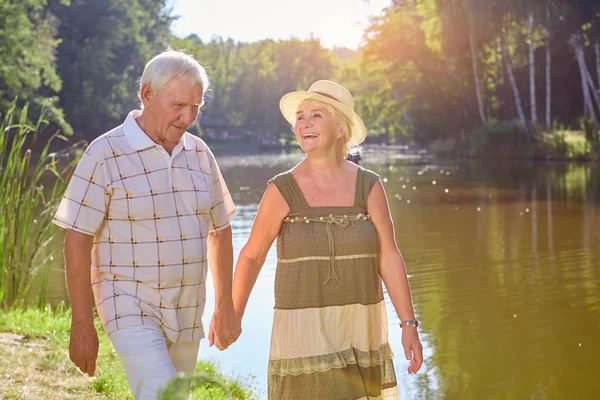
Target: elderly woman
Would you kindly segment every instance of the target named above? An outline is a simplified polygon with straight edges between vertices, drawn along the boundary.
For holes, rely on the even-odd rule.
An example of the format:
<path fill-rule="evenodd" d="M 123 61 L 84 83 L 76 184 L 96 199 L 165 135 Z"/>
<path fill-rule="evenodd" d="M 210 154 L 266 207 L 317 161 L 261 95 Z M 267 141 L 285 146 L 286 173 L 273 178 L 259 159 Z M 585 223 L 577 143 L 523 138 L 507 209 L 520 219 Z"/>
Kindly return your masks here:
<path fill-rule="evenodd" d="M 332 81 L 316 81 L 307 91 L 287 93 L 279 102 L 283 115 L 293 126 L 296 137 L 306 157 L 292 169 L 274 177 L 270 182 L 259 207 L 249 240 L 240 254 L 235 273 L 233 292 L 234 305 L 238 318 L 242 318 L 248 299 L 272 242 L 277 237 L 278 262 L 275 281 L 275 309 L 270 349 L 268 397 L 276 400 L 399 399 L 391 351 L 387 336 L 387 318 L 382 286 L 382 278 L 402 325 L 402 342 L 409 364 L 408 373 L 416 373 L 422 365 L 422 352 L 403 259 L 397 247 L 385 192 L 377 175 L 344 159 L 352 148 L 364 141 L 366 129 L 361 119 L 353 110 L 353 98 L 345 88 Z"/>

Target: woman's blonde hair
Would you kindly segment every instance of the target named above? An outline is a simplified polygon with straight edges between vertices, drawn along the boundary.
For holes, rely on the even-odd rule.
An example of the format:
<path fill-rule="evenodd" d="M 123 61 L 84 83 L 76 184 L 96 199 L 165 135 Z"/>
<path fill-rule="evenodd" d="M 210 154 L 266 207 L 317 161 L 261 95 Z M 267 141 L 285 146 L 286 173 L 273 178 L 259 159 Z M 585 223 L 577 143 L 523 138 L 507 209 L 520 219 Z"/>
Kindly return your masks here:
<path fill-rule="evenodd" d="M 335 107 L 327 103 L 314 99 L 307 99 L 300 104 L 317 104 L 324 107 L 327 112 L 332 116 L 335 122 L 336 128 L 340 128 L 342 132 L 342 136 L 339 140 L 341 141 L 341 155 L 345 158 L 351 153 L 359 152 L 359 148 L 351 148 L 349 143 L 352 130 L 352 123 L 349 118 Z"/>

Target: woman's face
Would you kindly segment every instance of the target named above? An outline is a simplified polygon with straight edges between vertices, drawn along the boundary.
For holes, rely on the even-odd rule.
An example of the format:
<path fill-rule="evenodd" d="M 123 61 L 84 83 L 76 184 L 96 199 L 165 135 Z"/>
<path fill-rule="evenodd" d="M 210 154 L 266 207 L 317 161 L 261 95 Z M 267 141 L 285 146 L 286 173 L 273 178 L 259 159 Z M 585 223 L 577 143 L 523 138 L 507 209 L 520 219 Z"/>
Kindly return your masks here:
<path fill-rule="evenodd" d="M 336 121 L 323 105 L 316 103 L 303 102 L 299 106 L 296 115 L 296 122 L 294 128 L 295 135 L 298 142 L 305 153 L 309 153 L 315 151 L 335 151 L 340 144 L 338 139 L 341 135 L 341 131 L 338 127 Z"/>

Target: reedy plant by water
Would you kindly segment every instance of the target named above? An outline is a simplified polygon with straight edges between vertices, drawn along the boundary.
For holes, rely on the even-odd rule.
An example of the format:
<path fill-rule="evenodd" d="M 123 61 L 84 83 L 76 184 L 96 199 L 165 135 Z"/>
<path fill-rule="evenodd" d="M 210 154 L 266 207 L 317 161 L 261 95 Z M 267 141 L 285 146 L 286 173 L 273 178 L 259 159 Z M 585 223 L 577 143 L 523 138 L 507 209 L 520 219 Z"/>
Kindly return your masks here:
<path fill-rule="evenodd" d="M 191 386 L 191 399 L 238 400 L 259 400 L 254 388 L 252 388 L 252 382 L 244 378 L 240 378 L 234 379 L 225 377 L 222 373 L 218 371 L 212 362 L 200 360 L 196 367 L 196 372 L 190 374 L 180 373 L 174 378 L 170 380 L 166 386 L 159 391 L 158 400 L 187 400 L 190 386 Z"/>
<path fill-rule="evenodd" d="M 158 398 L 160 400 L 185 400 L 189 399 L 189 389 L 193 383 L 197 385 L 205 385 L 209 387 L 214 387 L 219 388 L 222 394 L 218 397 L 229 399 L 233 399 L 224 382 L 217 378 L 206 373 L 198 372 L 193 374 L 189 374 L 179 373 L 178 376 L 170 380 L 166 386 L 159 391 Z"/>
<path fill-rule="evenodd" d="M 37 298 L 37 303 L 40 307 L 44 305 L 51 265 L 51 261 L 55 256 L 48 246 L 55 233 L 55 227 L 51 222 L 54 211 L 67 185 L 66 173 L 71 170 L 78 158 L 73 155 L 80 144 L 69 145 L 67 160 L 60 168 L 57 153 L 50 153 L 50 147 L 54 140 L 68 140 L 57 133 L 47 138 L 45 143 L 37 144 L 43 138 L 40 134 L 48 122 L 44 117 L 44 110 L 34 126 L 27 121 L 28 106 L 24 106 L 17 121 L 16 102 L 0 118 L 0 302 L 4 308 L 27 299 Z M 29 291 L 35 279 L 39 284 L 39 292 L 34 296 Z M 44 182 L 50 182 L 50 187 L 45 187 Z M 34 150 L 41 147 L 39 153 Z"/>

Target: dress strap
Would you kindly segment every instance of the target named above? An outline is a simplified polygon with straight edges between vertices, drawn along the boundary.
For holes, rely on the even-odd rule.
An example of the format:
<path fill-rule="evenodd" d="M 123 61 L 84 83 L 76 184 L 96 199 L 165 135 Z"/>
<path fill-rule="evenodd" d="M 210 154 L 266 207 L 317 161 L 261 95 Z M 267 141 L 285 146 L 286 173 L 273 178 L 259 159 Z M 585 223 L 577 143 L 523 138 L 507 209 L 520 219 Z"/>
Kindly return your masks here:
<path fill-rule="evenodd" d="M 277 175 L 268 181 L 270 183 L 274 183 L 286 201 L 290 209 L 291 213 L 307 208 L 306 202 L 290 171 L 285 172 Z"/>
<path fill-rule="evenodd" d="M 358 171 L 357 184 L 355 196 L 355 205 L 366 210 L 367 206 L 368 199 L 370 192 L 375 184 L 379 179 L 379 175 L 372 171 L 365 169 L 361 167 Z"/>

